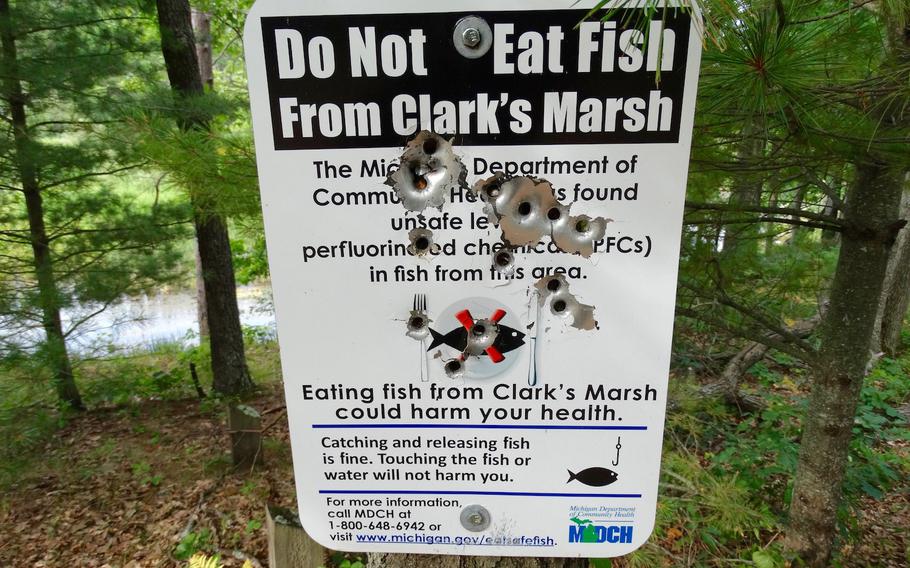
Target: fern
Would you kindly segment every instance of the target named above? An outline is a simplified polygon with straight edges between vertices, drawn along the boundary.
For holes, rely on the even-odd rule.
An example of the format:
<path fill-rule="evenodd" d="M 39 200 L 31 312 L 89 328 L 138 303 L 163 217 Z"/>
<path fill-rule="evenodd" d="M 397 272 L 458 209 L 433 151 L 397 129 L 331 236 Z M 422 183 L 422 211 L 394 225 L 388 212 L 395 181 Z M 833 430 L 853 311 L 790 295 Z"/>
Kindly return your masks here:
<path fill-rule="evenodd" d="M 209 557 L 203 554 L 196 554 L 190 558 L 187 568 L 224 568 L 218 556 Z M 244 563 L 242 568 L 253 568 L 252 564 L 248 559 Z"/>

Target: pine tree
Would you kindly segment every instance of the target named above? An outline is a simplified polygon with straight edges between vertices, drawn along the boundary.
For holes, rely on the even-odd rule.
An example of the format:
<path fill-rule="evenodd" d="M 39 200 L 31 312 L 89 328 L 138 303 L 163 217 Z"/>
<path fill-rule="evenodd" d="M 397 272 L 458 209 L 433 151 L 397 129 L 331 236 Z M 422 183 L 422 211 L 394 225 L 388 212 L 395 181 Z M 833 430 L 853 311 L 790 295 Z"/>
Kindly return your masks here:
<path fill-rule="evenodd" d="M 212 196 L 199 192 L 198 188 L 188 187 L 191 199 L 205 291 L 206 310 L 211 341 L 211 356 L 215 390 L 223 394 L 235 395 L 251 389 L 253 385 L 246 363 L 236 295 L 236 285 L 226 219 L 212 202 Z M 175 97 L 184 103 L 183 108 L 190 110 L 177 117 L 177 124 L 182 131 L 204 135 L 211 130 L 211 118 L 193 100 L 203 96 L 204 90 L 197 59 L 195 39 L 191 22 L 191 10 L 187 0 L 157 0 L 157 10 L 162 50 L 169 80 Z"/>
<path fill-rule="evenodd" d="M 4 291 L 6 310 L 20 341 L 33 318 L 40 322 L 45 338 L 39 350 L 48 364 L 60 401 L 75 409 L 83 408 L 67 346 L 79 327 L 126 293 L 168 277 L 176 261 L 170 245 L 179 212 L 165 205 L 143 207 L 102 184 L 110 176 L 142 165 L 124 161 L 122 154 L 105 147 L 102 137 L 106 123 L 115 120 L 116 96 L 110 93 L 117 79 L 125 70 L 126 54 L 141 52 L 129 7 L 118 2 L 60 3 L 49 0 L 15 2 L 0 0 L 0 110 L 8 126 L 0 140 L 0 189 L 3 193 L 3 253 L 0 257 L 0 271 L 9 276 Z M 66 327 L 61 314 L 65 307 L 87 306 L 87 311 Z"/>

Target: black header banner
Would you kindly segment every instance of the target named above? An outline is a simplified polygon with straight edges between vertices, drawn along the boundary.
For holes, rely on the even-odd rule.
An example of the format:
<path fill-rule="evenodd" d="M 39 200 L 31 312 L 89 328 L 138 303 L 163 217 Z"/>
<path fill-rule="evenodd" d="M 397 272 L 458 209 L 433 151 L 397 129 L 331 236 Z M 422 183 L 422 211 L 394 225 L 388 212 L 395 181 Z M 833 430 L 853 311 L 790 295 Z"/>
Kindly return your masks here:
<path fill-rule="evenodd" d="M 624 28 L 622 11 L 611 21 L 582 21 L 585 10 L 279 17 L 261 18 L 275 150 L 399 146 L 421 128 L 456 137 L 458 145 L 589 144 L 672 143 L 678 142 L 690 35 L 690 15 L 670 10 L 666 21 L 654 20 L 643 28 Z M 461 55 L 453 43 L 453 31 L 461 18 L 470 15 L 482 17 L 491 27 L 489 51 L 475 60 Z"/>

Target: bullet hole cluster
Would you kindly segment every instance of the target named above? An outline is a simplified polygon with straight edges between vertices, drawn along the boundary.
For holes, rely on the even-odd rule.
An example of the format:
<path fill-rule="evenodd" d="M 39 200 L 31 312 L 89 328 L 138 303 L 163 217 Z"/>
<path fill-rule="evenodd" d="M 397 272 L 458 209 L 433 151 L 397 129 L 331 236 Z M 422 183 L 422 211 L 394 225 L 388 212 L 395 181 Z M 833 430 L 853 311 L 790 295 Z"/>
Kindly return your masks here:
<path fill-rule="evenodd" d="M 466 170 L 458 157 L 454 153 L 451 143 L 437 134 L 427 131 L 420 131 L 406 146 L 400 160 L 400 167 L 391 174 L 385 184 L 391 186 L 407 211 L 421 212 L 428 208 L 442 208 L 451 189 L 466 186 Z"/>
<path fill-rule="evenodd" d="M 498 224 L 502 232 L 502 240 L 508 246 L 536 245 L 543 237 L 550 237 L 561 251 L 588 257 L 593 253 L 595 241 L 603 239 L 609 219 L 601 217 L 593 218 L 583 214 L 571 215 L 571 204 L 565 206 L 556 199 L 552 185 L 547 181 L 525 176 L 510 178 L 500 172 L 491 177 L 476 183 L 473 189 L 485 204 L 485 211 L 492 222 Z"/>
<path fill-rule="evenodd" d="M 598 328 L 598 324 L 594 317 L 594 306 L 583 304 L 570 292 L 570 286 L 564 275 L 555 275 L 542 278 L 535 283 L 538 297 L 541 307 L 548 307 L 553 315 L 572 320 L 570 325 L 581 330 L 590 330 Z"/>

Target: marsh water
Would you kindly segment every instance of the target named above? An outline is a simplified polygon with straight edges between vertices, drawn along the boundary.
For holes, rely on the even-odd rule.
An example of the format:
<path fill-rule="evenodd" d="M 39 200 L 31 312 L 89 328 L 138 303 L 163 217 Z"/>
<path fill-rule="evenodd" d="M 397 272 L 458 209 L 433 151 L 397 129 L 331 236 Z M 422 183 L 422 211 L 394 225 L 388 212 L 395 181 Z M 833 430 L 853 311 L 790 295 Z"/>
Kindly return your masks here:
<path fill-rule="evenodd" d="M 177 342 L 187 345 L 198 344 L 198 328 L 195 290 L 171 290 L 129 298 L 109 308 L 82 327 L 69 344 L 78 352 L 88 352 L 111 347 L 121 349 L 148 349 L 160 344 Z M 274 335 L 275 323 L 270 288 L 266 285 L 251 285 L 238 287 L 238 303 L 242 326 L 258 328 L 257 333 Z M 74 321 L 78 321 L 90 308 L 84 310 L 69 310 L 64 312 L 65 326 L 69 327 Z"/>

